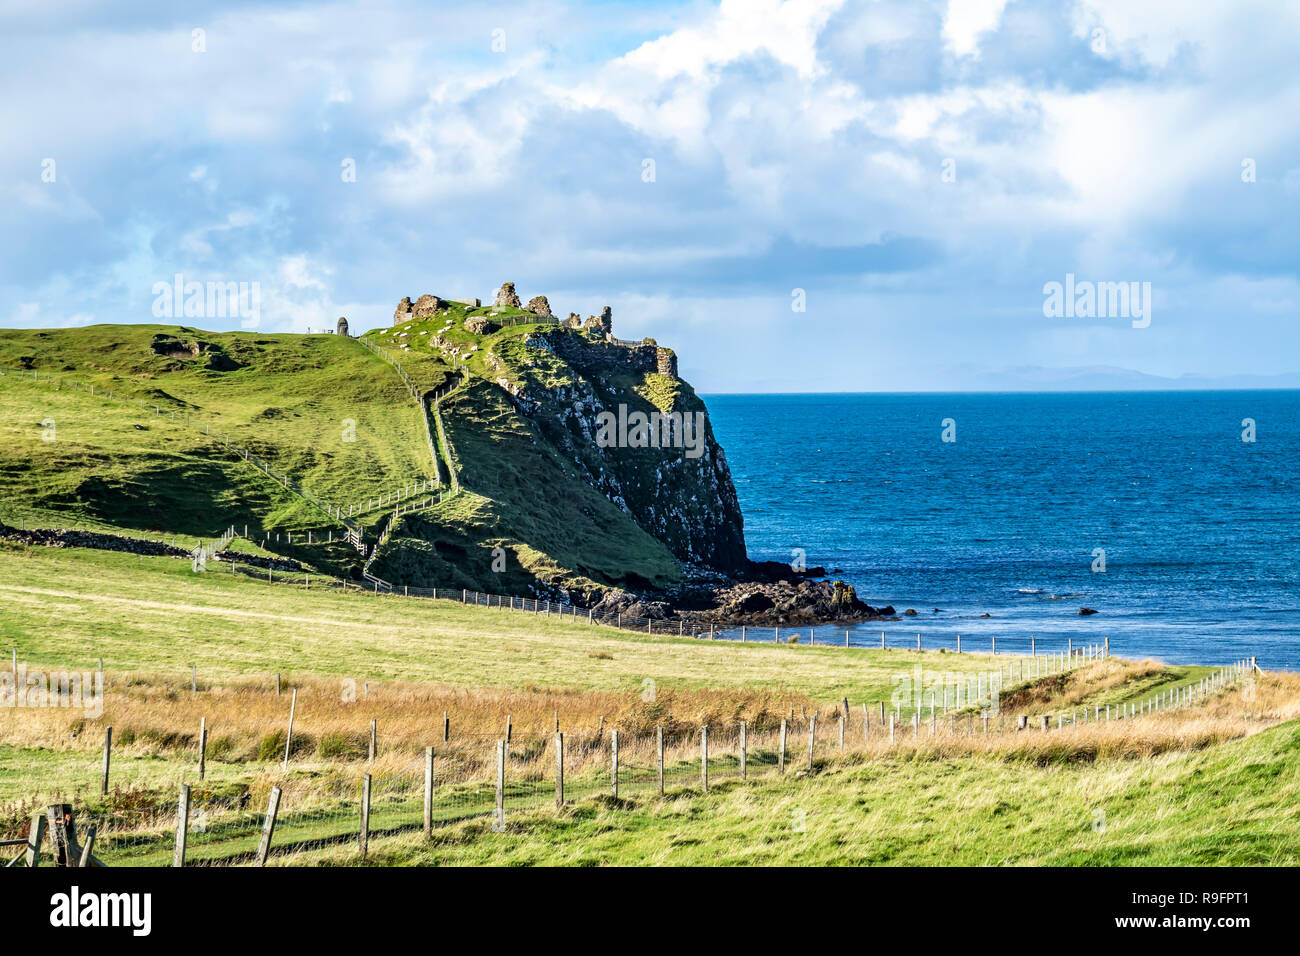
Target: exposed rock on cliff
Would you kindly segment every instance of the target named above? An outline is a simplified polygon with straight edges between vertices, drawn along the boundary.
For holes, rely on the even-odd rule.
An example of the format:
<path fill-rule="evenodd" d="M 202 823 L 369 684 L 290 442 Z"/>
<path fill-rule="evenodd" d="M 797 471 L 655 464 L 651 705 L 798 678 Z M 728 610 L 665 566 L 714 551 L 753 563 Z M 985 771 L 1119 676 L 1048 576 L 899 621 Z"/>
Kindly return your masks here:
<path fill-rule="evenodd" d="M 532 420 L 543 437 L 564 460 L 575 463 L 585 480 L 650 534 L 666 544 L 679 560 L 738 574 L 747 568 L 741 513 L 724 452 L 715 440 L 704 404 L 685 382 L 660 374 L 658 346 L 623 347 L 591 338 L 587 333 L 558 329 L 529 337 L 522 353 L 506 354 L 506 364 L 513 367 L 508 390 L 520 412 Z M 670 440 L 665 448 L 661 430 L 659 447 L 637 445 L 635 428 L 609 448 L 597 442 L 601 422 L 635 422 L 636 412 L 650 421 L 668 422 Z"/>

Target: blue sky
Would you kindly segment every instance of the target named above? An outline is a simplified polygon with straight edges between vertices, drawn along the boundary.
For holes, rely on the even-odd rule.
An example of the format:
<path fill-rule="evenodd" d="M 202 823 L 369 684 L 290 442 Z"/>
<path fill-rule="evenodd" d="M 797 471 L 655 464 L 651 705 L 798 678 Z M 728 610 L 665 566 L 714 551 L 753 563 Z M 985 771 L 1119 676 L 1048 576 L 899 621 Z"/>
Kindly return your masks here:
<path fill-rule="evenodd" d="M 525 298 L 544 293 L 560 315 L 613 305 L 616 335 L 651 336 L 679 351 L 681 372 L 702 391 L 919 390 L 1052 383 L 1055 369 L 1120 368 L 1157 376 L 1241 377 L 1300 373 L 1300 6 L 1267 2 L 1164 4 L 1132 2 L 752 0 L 720 3 L 133 3 L 8 1 L 0 15 L 0 217 L 0 328 L 152 321 L 155 282 L 259 282 L 262 328 L 282 332 L 322 326 L 345 314 L 355 330 L 388 323 L 401 296 L 484 297 L 510 279 Z M 1045 283 L 1079 280 L 1151 283 L 1151 322 L 1043 316 Z M 238 329 L 238 318 L 188 323 Z"/>

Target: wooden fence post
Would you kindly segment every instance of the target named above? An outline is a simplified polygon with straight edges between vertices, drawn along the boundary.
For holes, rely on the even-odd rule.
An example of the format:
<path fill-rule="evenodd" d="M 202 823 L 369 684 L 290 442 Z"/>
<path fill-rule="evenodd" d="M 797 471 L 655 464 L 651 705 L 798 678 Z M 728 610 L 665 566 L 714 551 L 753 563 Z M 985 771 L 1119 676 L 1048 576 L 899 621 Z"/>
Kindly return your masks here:
<path fill-rule="evenodd" d="M 816 715 L 815 713 L 810 717 L 808 747 L 808 771 L 811 775 L 813 768 L 813 763 L 815 739 Z"/>
<path fill-rule="evenodd" d="M 370 731 L 368 757 L 369 762 L 374 762 L 377 752 L 377 720 L 373 717 L 370 722 Z"/>
<path fill-rule="evenodd" d="M 844 745 L 845 725 L 846 721 L 843 713 L 840 714 L 839 721 L 839 748 L 843 749 Z"/>
<path fill-rule="evenodd" d="M 291 745 L 294 719 L 296 707 L 296 687 L 292 692 L 290 711 L 282 769 L 287 772 L 287 762 L 289 758 Z"/>
<path fill-rule="evenodd" d="M 611 794 L 616 800 L 618 797 L 619 754 L 618 745 L 618 731 L 614 729 L 611 733 Z"/>
<path fill-rule="evenodd" d="M 173 867 L 183 867 L 185 859 L 190 801 L 190 786 L 181 784 L 179 794 L 177 816 L 177 824 L 173 862 Z"/>
<path fill-rule="evenodd" d="M 497 747 L 496 805 L 496 822 L 498 826 L 504 826 L 504 813 L 506 758 L 506 744 L 504 740 L 498 740 Z"/>
<path fill-rule="evenodd" d="M 708 726 L 704 724 L 701 728 L 701 768 L 703 791 L 707 793 L 709 789 L 708 776 Z"/>
<path fill-rule="evenodd" d="M 40 849 L 46 829 L 46 813 L 35 813 L 32 818 L 25 855 L 25 865 L 30 868 L 38 867 Z"/>
<path fill-rule="evenodd" d="M 447 711 L 444 711 L 443 718 L 443 742 L 449 742 L 449 716 Z"/>
<path fill-rule="evenodd" d="M 112 727 L 110 726 L 105 729 L 105 739 L 103 751 L 102 781 L 101 792 L 104 796 L 108 794 L 112 743 Z"/>
<path fill-rule="evenodd" d="M 262 832 L 256 859 L 257 866 L 264 866 L 270 849 L 282 790 L 277 786 L 272 788 L 270 795 Z"/>
<path fill-rule="evenodd" d="M 740 737 L 739 741 L 740 753 L 740 772 L 742 780 L 747 780 L 747 730 L 745 721 L 740 721 Z"/>
<path fill-rule="evenodd" d="M 434 747 L 426 747 L 425 754 L 425 770 L 423 816 L 423 832 L 426 839 L 431 837 L 434 781 Z"/>
<path fill-rule="evenodd" d="M 201 781 L 205 779 L 207 734 L 206 727 L 206 718 L 201 716 L 201 722 L 199 740 L 199 778 Z"/>
<path fill-rule="evenodd" d="M 664 747 L 663 730 L 662 726 L 656 726 L 657 760 L 658 791 L 660 796 L 663 796 L 665 791 L 664 776 Z"/>
<path fill-rule="evenodd" d="M 93 851 L 97 830 L 96 826 L 92 825 L 87 828 L 85 842 L 82 847 L 80 858 L 77 865 L 81 868 L 86 868 L 92 865 L 100 865 L 94 856 Z"/>
<path fill-rule="evenodd" d="M 363 779 L 362 798 L 359 835 L 359 845 L 361 860 L 365 861 L 368 851 L 368 841 L 370 826 L 370 815 L 372 778 L 370 774 L 364 774 Z"/>
<path fill-rule="evenodd" d="M 778 758 L 778 772 L 784 774 L 786 753 L 787 731 L 787 720 L 782 718 L 780 728 Z"/>
<path fill-rule="evenodd" d="M 555 732 L 556 765 L 555 788 L 557 810 L 562 808 L 564 804 L 564 740 L 563 733 Z"/>

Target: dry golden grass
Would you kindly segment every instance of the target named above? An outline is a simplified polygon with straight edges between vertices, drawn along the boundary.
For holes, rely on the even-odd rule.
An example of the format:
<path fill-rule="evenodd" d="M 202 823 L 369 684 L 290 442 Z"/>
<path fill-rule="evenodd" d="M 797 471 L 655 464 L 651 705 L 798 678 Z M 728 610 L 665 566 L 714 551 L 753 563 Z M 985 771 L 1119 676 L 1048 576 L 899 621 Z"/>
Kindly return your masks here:
<path fill-rule="evenodd" d="M 357 682 L 349 679 L 295 678 L 277 696 L 272 680 L 235 678 L 191 692 L 176 675 L 105 673 L 105 709 L 97 720 L 86 720 L 80 711 L 45 708 L 11 710 L 0 725 L 0 743 L 21 747 L 92 750 L 102 745 L 103 728 L 113 726 L 116 752 L 159 756 L 196 751 L 201 718 L 206 720 L 210 761 L 252 760 L 272 749 L 265 741 L 283 733 L 288 723 L 292 688 L 297 690 L 293 745 L 295 756 L 354 758 L 368 754 L 370 720 L 376 720 L 380 752 L 419 753 L 428 745 L 443 745 L 444 711 L 450 723 L 450 743 L 456 746 L 504 737 L 508 716 L 514 737 L 539 737 L 553 733 L 557 724 L 567 734 L 592 735 L 617 728 L 627 734 L 724 724 L 773 724 L 784 715 L 810 713 L 814 704 L 804 695 L 742 688 L 707 690 L 683 688 L 635 693 L 574 689 L 468 689 L 416 682 Z"/>
<path fill-rule="evenodd" d="M 794 694 L 745 689 L 710 690 L 678 689 L 649 694 L 573 689 L 467 689 L 415 682 L 358 683 L 329 678 L 293 678 L 277 696 L 272 681 L 236 678 L 191 693 L 174 675 L 106 673 L 106 710 L 98 720 L 84 720 L 76 710 L 13 709 L 0 726 L 0 744 L 92 756 L 101 747 L 104 726 L 114 727 L 115 753 L 124 758 L 159 758 L 188 765 L 196 759 L 200 718 L 207 719 L 209 768 L 244 765 L 242 773 L 277 777 L 293 687 L 297 690 L 291 769 L 316 773 L 343 772 L 368 757 L 370 720 L 377 721 L 378 759 L 371 767 L 377 773 L 411 770 L 426 747 L 463 753 L 466 761 L 489 761 L 496 740 L 505 737 L 507 715 L 515 744 L 511 758 L 525 774 L 535 749 L 539 775 L 551 771 L 536 742 L 551 737 L 558 721 L 574 757 L 608 760 L 608 731 L 618 730 L 627 753 L 653 744 L 655 728 L 664 728 L 670 759 L 698 759 L 698 727 L 710 725 L 715 755 L 735 753 L 740 722 L 746 722 L 750 750 L 775 750 L 780 719 L 790 719 L 787 749 L 792 765 L 806 766 L 807 716 L 817 714 L 817 759 L 865 758 L 888 753 L 918 760 L 977 755 L 1042 762 L 1148 756 L 1173 750 L 1193 750 L 1242 736 L 1300 715 L 1300 674 L 1260 674 L 1194 705 L 1124 720 L 1085 721 L 1042 732 L 1035 717 L 1026 731 L 1014 732 L 1017 714 L 1083 714 L 1089 701 L 1161 669 L 1156 663 L 1107 660 L 1064 676 L 1054 675 L 1004 694 L 1000 714 L 987 722 L 969 713 L 922 719 L 914 737 L 910 720 L 897 725 L 892 741 L 874 706 L 866 734 L 860 707 L 850 706 L 843 750 L 839 747 L 839 707 Z M 443 741 L 443 712 L 450 720 L 450 740 Z"/>

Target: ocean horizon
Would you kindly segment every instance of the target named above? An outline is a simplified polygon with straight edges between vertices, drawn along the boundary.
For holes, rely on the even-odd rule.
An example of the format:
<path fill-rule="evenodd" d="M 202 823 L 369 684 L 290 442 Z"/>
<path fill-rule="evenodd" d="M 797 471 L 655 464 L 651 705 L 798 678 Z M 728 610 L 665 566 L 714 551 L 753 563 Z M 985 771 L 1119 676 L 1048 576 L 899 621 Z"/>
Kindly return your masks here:
<path fill-rule="evenodd" d="M 1223 663 L 1254 655 L 1264 668 L 1300 669 L 1300 492 L 1295 471 L 1300 458 L 1300 389 L 1152 390 L 1114 391 L 704 394 L 715 434 L 726 452 L 745 519 L 746 541 L 751 558 L 826 567 L 870 604 L 918 612 L 895 622 L 868 622 L 849 629 L 851 644 L 878 647 L 883 631 L 889 646 L 939 647 L 988 650 L 996 638 L 1006 650 L 1110 641 L 1113 653 L 1182 663 Z M 825 640 L 843 642 L 842 630 L 825 629 Z"/>

